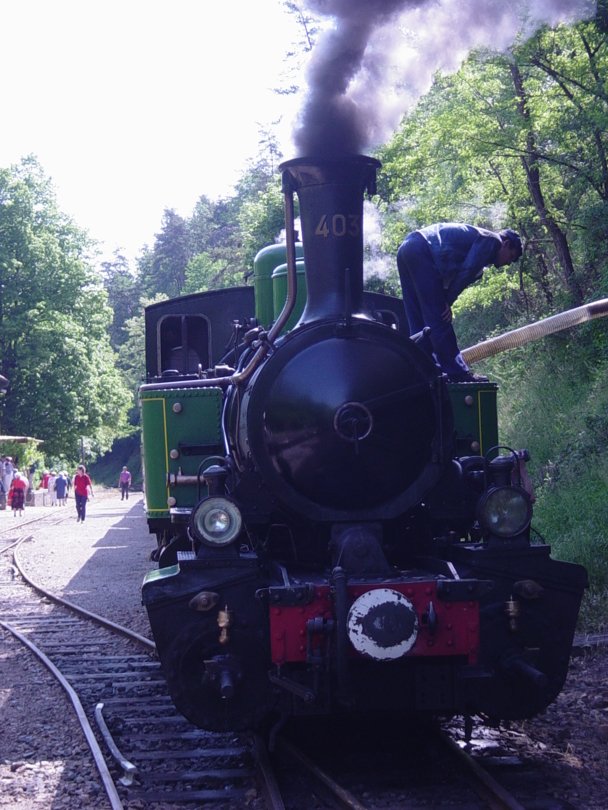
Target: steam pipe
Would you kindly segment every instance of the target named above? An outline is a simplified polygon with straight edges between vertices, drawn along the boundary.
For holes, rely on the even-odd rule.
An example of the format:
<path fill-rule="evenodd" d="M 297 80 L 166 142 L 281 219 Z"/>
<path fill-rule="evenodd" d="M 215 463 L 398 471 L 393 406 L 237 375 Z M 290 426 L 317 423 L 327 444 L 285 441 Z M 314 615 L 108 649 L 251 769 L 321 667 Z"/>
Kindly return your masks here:
<path fill-rule="evenodd" d="M 608 299 L 601 299 L 538 321 L 487 340 L 465 349 L 461 353 L 467 363 L 474 363 L 504 351 L 522 346 L 530 342 L 571 327 L 579 325 L 588 321 L 608 315 Z"/>
<path fill-rule="evenodd" d="M 284 188 L 284 195 L 285 220 L 286 232 L 287 272 L 287 296 L 282 310 L 268 333 L 268 341 L 272 343 L 288 320 L 296 304 L 297 288 L 296 253 L 295 254 L 294 210 L 293 191 L 289 188 Z"/>

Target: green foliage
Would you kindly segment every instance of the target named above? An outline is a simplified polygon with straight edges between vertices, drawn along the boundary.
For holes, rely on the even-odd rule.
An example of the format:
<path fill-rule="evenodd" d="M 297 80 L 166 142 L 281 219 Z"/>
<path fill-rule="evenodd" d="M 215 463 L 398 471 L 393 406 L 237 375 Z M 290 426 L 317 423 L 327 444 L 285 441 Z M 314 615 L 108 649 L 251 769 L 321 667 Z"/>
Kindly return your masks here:
<path fill-rule="evenodd" d="M 524 301 L 519 289 L 519 280 L 509 267 L 491 268 L 478 283 L 466 289 L 454 304 L 452 309 L 461 347 L 467 347 L 513 327 L 513 323 L 520 319 Z"/>
<path fill-rule="evenodd" d="M 189 256 L 189 235 L 186 221 L 172 209 L 166 209 L 163 215 L 161 231 L 156 236 L 153 251 L 146 251 L 140 260 L 140 269 L 144 293 L 149 296 L 159 293 L 165 293 L 170 297 L 176 297 L 182 293 L 185 279 L 185 269 Z"/>
<path fill-rule="evenodd" d="M 608 466 L 603 450 L 608 440 L 608 362 L 605 358 L 608 341 L 605 322 L 599 321 L 572 331 L 562 333 L 484 361 L 483 370 L 500 383 L 499 410 L 502 443 L 515 448 L 527 448 L 531 456 L 530 469 L 537 496 L 534 526 L 551 545 L 557 558 L 576 561 L 588 566 L 593 592 L 597 594 L 608 589 L 608 542 L 605 531 L 608 512 L 606 493 Z"/>
<path fill-rule="evenodd" d="M 266 187 L 244 202 L 239 212 L 239 224 L 242 232 L 244 259 L 251 268 L 256 254 L 265 245 L 274 243 L 284 224 L 283 196 L 277 177 L 270 179 Z"/>
<path fill-rule="evenodd" d="M 119 349 L 117 360 L 117 367 L 121 374 L 125 387 L 131 394 L 131 405 L 129 413 L 129 422 L 131 426 L 139 424 L 138 387 L 145 379 L 146 372 L 145 363 L 145 320 L 143 311 L 146 306 L 168 299 L 167 294 L 159 294 L 150 299 L 144 298 L 139 304 L 138 313 L 126 321 L 123 328 L 124 336 Z"/>
<path fill-rule="evenodd" d="M 3 441 L 0 445 L 0 453 L 4 456 L 8 456 L 12 458 L 16 469 L 24 473 L 27 477 L 31 468 L 36 468 L 42 466 L 44 458 L 43 448 L 37 440 L 33 439 L 21 442 L 11 441 Z"/>
<path fill-rule="evenodd" d="M 123 466 L 127 466 L 132 476 L 132 489 L 136 491 L 143 488 L 143 474 L 141 460 L 141 436 L 138 430 L 132 435 L 116 439 L 110 450 L 88 466 L 87 471 L 95 482 L 113 488 L 117 488 L 119 476 Z"/>
<path fill-rule="evenodd" d="M 129 266 L 127 259 L 117 251 L 114 255 L 114 261 L 110 262 L 106 261 L 101 264 L 104 287 L 108 295 L 108 302 L 113 314 L 112 322 L 109 331 L 111 343 L 115 350 L 125 341 L 124 325 L 139 309 L 139 300 L 141 296 L 140 282 Z"/>
<path fill-rule="evenodd" d="M 112 314 L 107 305 L 107 297 L 88 259 L 91 246 L 84 235 L 58 210 L 51 185 L 34 158 L 27 158 L 17 166 L 0 172 L 0 292 L 0 341 L 2 352 L 2 372 L 10 381 L 9 392 L 2 402 L 2 426 L 4 432 L 43 438 L 45 453 L 77 457 L 79 436 L 87 436 L 93 447 L 105 447 L 113 434 L 124 426 L 127 395 L 116 369 L 108 335 Z"/>
<path fill-rule="evenodd" d="M 260 133 L 259 152 L 251 161 L 238 182 L 233 197 L 212 201 L 204 196 L 200 197 L 190 218 L 184 220 L 172 211 L 165 211 L 161 230 L 156 236 L 153 249 L 144 251 L 138 262 L 142 289 L 149 296 L 161 293 L 172 296 L 244 284 L 252 269 L 254 257 L 262 246 L 275 242 L 283 226 L 283 204 L 277 172 L 277 167 L 281 156 L 273 131 L 261 129 Z"/>

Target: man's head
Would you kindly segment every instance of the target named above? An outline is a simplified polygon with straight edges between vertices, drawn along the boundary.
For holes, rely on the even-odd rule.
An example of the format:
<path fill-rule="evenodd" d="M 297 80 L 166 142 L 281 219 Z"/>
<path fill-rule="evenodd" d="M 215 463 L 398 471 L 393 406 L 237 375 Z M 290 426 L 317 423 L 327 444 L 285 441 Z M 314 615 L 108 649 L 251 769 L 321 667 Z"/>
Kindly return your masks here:
<path fill-rule="evenodd" d="M 498 267 L 510 264 L 518 260 L 521 256 L 523 251 L 521 239 L 519 235 L 516 231 L 509 229 L 504 229 L 499 232 L 501 243 L 495 264 Z"/>

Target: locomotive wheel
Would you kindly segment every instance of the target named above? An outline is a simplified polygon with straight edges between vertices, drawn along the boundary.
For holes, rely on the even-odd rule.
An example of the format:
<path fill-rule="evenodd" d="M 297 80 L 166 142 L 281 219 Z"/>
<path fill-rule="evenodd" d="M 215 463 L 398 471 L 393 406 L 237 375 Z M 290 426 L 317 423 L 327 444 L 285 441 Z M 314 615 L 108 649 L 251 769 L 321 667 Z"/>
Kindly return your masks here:
<path fill-rule="evenodd" d="M 193 724 L 211 731 L 235 731 L 256 728 L 262 724 L 272 710 L 274 704 L 273 689 L 270 683 L 265 662 L 264 646 L 256 635 L 237 628 L 231 630 L 229 645 L 224 646 L 219 643 L 217 627 L 206 630 L 194 627 L 178 636 L 173 647 L 176 653 L 167 677 L 171 694 L 176 706 Z M 234 690 L 231 697 L 222 698 L 216 673 L 212 670 L 214 659 L 228 656 L 234 669 L 232 680 Z"/>

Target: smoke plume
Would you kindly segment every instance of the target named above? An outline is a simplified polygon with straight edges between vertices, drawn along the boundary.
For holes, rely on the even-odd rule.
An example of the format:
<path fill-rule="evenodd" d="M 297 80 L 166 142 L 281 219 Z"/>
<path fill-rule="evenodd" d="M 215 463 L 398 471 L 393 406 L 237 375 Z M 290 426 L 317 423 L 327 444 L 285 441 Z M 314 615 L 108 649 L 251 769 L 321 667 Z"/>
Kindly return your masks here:
<path fill-rule="evenodd" d="M 429 89 L 435 72 L 449 73 L 458 69 L 471 49 L 483 47 L 502 52 L 520 38 L 525 39 L 543 24 L 553 25 L 591 17 L 595 11 L 596 0 L 428 0 L 306 0 L 306 6 L 315 15 L 328 18 L 332 24 L 324 31 L 312 52 L 307 72 L 308 91 L 294 137 L 297 154 L 304 156 L 336 156 L 361 153 L 385 141 L 410 106 Z"/>

